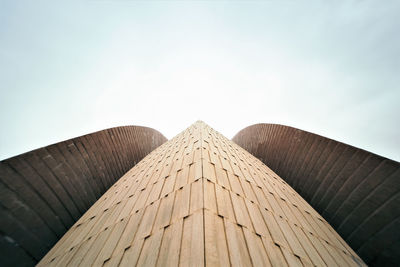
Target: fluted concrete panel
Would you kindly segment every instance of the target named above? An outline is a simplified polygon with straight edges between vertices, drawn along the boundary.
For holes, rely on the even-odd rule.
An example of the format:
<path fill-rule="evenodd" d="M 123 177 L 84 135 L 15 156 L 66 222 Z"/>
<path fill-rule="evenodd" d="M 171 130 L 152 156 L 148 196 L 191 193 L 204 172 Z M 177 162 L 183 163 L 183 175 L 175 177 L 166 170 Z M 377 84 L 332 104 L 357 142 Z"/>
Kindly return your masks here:
<path fill-rule="evenodd" d="M 38 262 L 59 239 L 113 183 L 149 153 L 167 140 L 162 134 L 151 128 L 136 126 L 128 126 L 108 129 L 61 142 L 7 159 L 0 162 L 0 266 L 31 266 Z"/>
<path fill-rule="evenodd" d="M 287 182 L 325 218 L 367 264 L 376 266 L 389 265 L 397 265 L 400 261 L 400 224 L 399 220 L 400 210 L 400 163 L 334 140 L 329 139 L 315 134 L 287 126 L 272 124 L 256 124 L 243 129 L 234 137 L 233 141 L 260 159 Z"/>

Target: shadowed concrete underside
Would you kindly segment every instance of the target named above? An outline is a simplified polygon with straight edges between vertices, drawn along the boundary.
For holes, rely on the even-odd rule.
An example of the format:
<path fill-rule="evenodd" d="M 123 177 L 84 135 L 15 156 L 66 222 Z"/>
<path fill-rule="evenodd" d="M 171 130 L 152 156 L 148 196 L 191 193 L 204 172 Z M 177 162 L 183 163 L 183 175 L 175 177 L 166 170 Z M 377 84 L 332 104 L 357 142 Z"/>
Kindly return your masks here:
<path fill-rule="evenodd" d="M 150 128 L 137 126 L 127 126 L 108 129 L 68 140 L 7 159 L 0 162 L 0 266 L 31 266 L 38 262 L 48 251 L 64 234 L 111 185 L 145 156 L 167 140 L 158 132 Z"/>
<path fill-rule="evenodd" d="M 285 180 L 289 184 L 327 220 L 368 265 L 381 266 L 385 265 L 394 266 L 399 265 L 400 258 L 400 163 L 354 147 L 311 133 L 287 126 L 272 124 L 256 124 L 240 131 L 232 140 L 261 160 Z"/>

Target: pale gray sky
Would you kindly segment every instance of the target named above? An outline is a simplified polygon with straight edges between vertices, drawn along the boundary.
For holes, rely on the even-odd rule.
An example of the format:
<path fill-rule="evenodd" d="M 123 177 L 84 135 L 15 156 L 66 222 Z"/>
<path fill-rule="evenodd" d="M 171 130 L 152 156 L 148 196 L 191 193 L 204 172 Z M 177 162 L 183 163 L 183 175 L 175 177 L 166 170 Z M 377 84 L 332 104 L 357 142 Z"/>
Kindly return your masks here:
<path fill-rule="evenodd" d="M 10 1 L 0 1 L 0 160 L 5 158 L 53 143 L 109 127 L 125 125 L 141 125 L 156 128 L 169 139 L 200 118 L 229 138 L 245 127 L 258 122 L 280 123 L 306 130 L 350 144 L 399 161 L 400 157 L 400 18 L 400 1 L 150 1 L 63 1 Z"/>

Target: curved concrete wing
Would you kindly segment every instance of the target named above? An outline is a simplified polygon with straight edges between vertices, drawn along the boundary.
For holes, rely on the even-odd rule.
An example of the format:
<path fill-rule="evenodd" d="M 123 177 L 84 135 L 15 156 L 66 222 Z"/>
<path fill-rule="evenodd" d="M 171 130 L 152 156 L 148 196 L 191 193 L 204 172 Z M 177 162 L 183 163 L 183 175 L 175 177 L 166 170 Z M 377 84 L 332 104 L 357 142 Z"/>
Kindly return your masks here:
<path fill-rule="evenodd" d="M 287 126 L 272 124 L 256 124 L 243 129 L 232 140 L 260 159 L 287 182 L 324 217 L 367 264 L 376 266 L 397 265 L 400 261 L 400 163 L 349 145 L 308 132 Z"/>
<path fill-rule="evenodd" d="M 151 128 L 136 126 L 128 126 L 107 129 L 61 142 L 10 158 L 0 162 L 0 266 L 31 266 L 38 262 L 59 239 L 86 211 L 113 184 L 125 173 L 144 157 L 167 140 L 162 134 Z"/>

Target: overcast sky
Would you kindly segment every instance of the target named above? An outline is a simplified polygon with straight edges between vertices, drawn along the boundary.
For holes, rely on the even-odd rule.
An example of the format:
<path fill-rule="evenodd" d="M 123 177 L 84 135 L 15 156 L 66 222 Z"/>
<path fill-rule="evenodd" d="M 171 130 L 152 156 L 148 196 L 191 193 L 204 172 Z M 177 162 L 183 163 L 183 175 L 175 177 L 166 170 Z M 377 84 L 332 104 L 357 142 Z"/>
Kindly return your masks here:
<path fill-rule="evenodd" d="M 399 161 L 400 155 L 400 1 L 205 1 L 89 1 L 54 3 L 59 1 L 0 1 L 0 160 L 63 140 L 110 127 L 125 125 L 140 125 L 155 128 L 169 139 L 197 120 L 201 119 L 230 139 L 244 127 L 260 122 L 285 124 L 338 140 Z"/>

